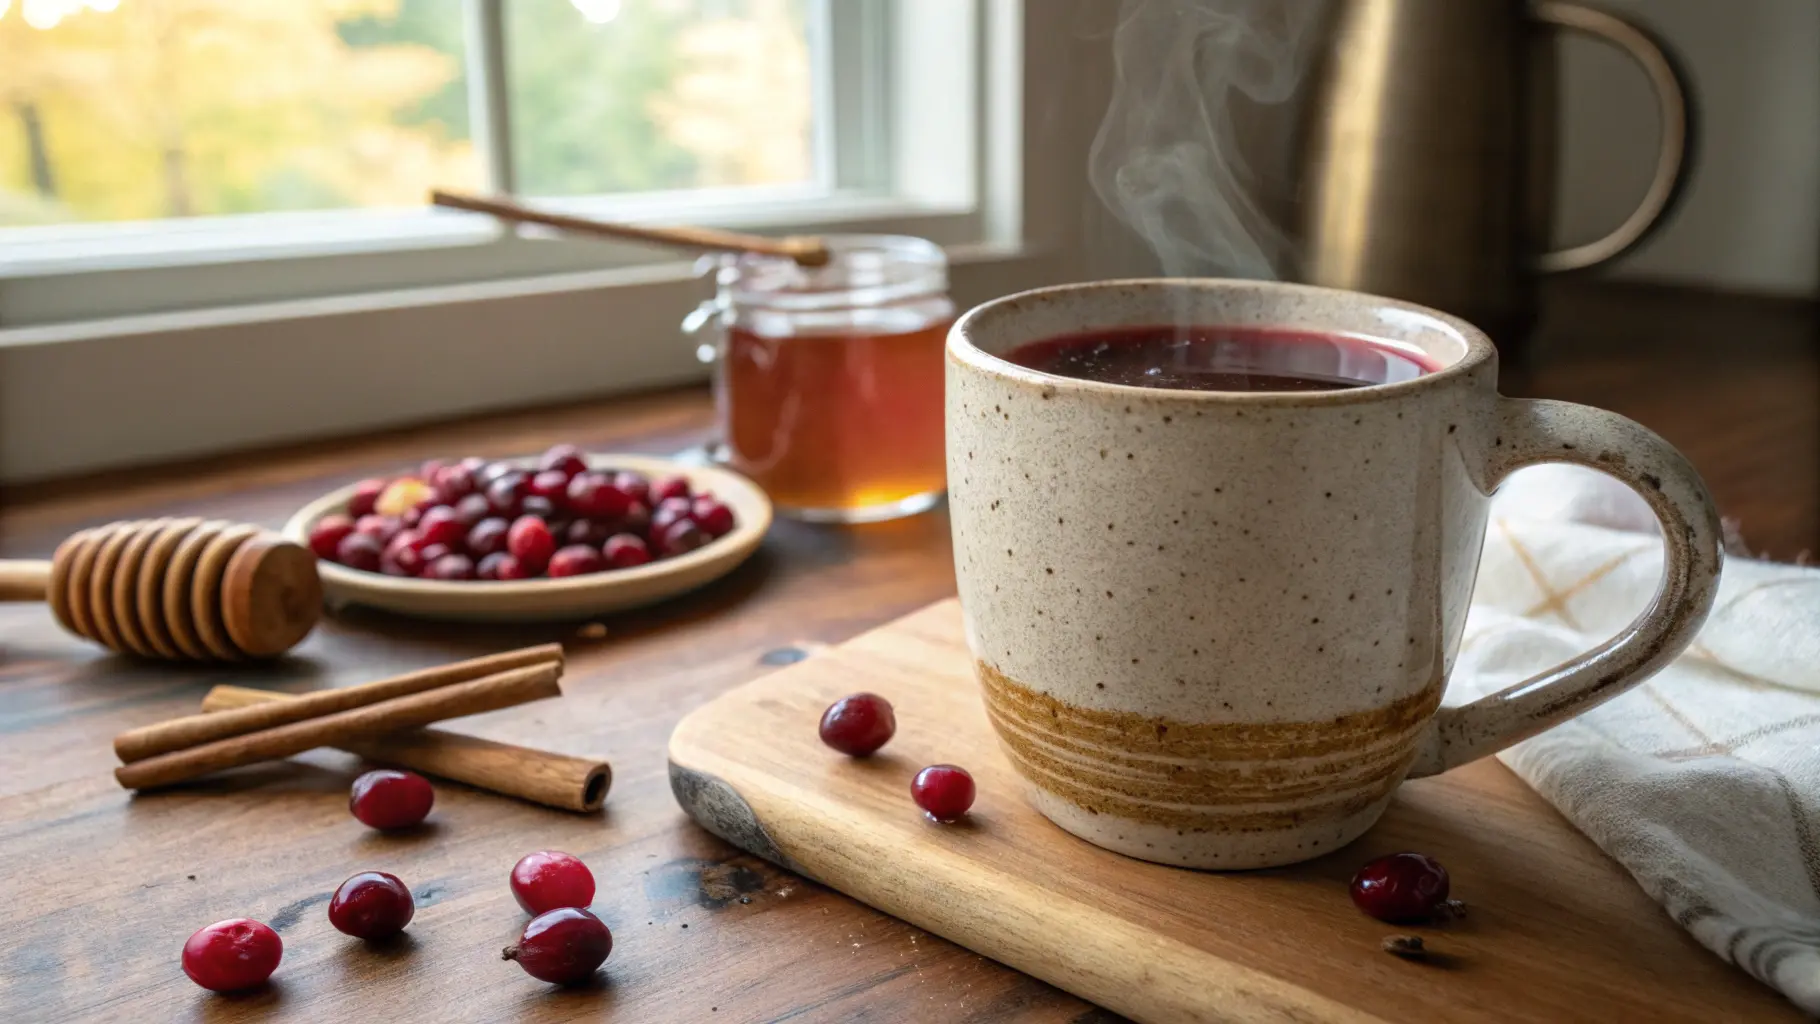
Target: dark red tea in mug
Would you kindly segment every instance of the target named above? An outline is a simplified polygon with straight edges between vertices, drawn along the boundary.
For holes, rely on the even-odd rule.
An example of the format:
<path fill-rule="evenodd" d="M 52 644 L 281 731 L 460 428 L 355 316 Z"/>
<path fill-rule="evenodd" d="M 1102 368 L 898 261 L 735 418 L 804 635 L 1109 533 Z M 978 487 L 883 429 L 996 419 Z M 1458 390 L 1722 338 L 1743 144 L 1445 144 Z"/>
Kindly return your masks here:
<path fill-rule="evenodd" d="M 1438 370 L 1425 354 L 1410 346 L 1343 335 L 1282 328 L 1156 326 L 1103 329 L 1027 343 L 1005 353 L 1005 359 L 1027 368 L 1066 377 L 1124 385 L 1169 389 L 1241 392 L 1279 392 L 1339 390 L 1408 380 Z"/>

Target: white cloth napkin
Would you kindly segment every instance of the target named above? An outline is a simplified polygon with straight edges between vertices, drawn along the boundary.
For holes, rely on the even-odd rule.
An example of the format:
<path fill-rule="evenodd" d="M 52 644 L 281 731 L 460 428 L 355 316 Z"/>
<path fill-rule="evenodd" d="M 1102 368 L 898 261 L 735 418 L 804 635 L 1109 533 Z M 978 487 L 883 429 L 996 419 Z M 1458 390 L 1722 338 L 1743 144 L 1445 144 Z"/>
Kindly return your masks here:
<path fill-rule="evenodd" d="M 1724 570 L 1717 604 L 1696 643 L 1669 667 L 1631 692 L 1499 755 L 1503 761 L 1635 877 L 1638 883 L 1702 944 L 1780 991 L 1807 1012 L 1820 1014 L 1820 569 L 1730 558 Z M 1454 704 L 1502 688 L 1564 661 L 1617 632 L 1643 608 L 1658 583 L 1662 554 L 1655 521 L 1640 499 L 1612 479 L 1576 467 L 1537 467 L 1514 475 L 1494 499 L 1476 591 L 1447 701 Z"/>

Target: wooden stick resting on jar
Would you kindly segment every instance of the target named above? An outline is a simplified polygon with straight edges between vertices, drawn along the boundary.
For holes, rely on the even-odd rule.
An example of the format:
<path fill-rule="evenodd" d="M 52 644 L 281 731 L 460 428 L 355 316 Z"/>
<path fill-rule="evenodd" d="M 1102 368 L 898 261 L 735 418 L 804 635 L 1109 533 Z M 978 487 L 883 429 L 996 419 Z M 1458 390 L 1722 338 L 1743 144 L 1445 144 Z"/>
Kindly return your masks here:
<path fill-rule="evenodd" d="M 437 728 L 424 728 L 380 736 L 339 740 L 333 746 L 373 762 L 392 765 L 555 808 L 581 812 L 597 811 L 603 804 L 612 780 L 609 763 L 451 733 Z M 212 714 L 247 707 L 283 704 L 300 699 L 292 695 L 222 684 L 211 689 L 202 700 L 202 711 Z"/>
<path fill-rule="evenodd" d="M 655 227 L 609 222 L 542 211 L 503 199 L 479 197 L 434 190 L 430 195 L 432 205 L 492 215 L 511 222 L 539 224 L 574 233 L 638 241 L 695 251 L 746 252 L 790 258 L 803 267 L 822 267 L 830 261 L 830 253 L 823 239 L 810 236 L 790 236 L 782 239 L 716 229 L 680 226 Z"/>

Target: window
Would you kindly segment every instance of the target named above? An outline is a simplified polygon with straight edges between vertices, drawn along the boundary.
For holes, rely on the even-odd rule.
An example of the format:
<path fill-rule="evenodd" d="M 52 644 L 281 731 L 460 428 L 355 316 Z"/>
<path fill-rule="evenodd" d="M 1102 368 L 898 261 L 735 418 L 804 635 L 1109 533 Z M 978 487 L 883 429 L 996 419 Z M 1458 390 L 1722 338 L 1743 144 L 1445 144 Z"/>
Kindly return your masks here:
<path fill-rule="evenodd" d="M 423 207 L 432 186 L 514 194 L 543 205 L 593 216 L 783 232 L 911 233 L 949 246 L 962 302 L 1055 279 L 1041 241 L 1079 224 L 1081 155 L 1102 107 L 1069 111 L 1088 34 L 1038 33 L 1015 0 L 0 0 L 0 483 L 696 379 L 704 373 L 676 326 L 704 293 L 688 259 L 665 251 L 509 229 L 485 217 Z M 1044 117 L 1029 122 L 1030 76 L 1043 78 Z"/>

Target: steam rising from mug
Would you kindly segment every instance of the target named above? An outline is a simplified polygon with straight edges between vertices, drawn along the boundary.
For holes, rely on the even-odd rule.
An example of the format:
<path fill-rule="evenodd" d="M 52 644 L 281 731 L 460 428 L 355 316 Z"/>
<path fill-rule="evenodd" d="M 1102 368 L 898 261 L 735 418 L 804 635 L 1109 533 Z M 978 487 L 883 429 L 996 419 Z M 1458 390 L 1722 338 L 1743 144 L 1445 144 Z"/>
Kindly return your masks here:
<path fill-rule="evenodd" d="M 1234 104 L 1240 97 L 1262 106 L 1290 100 L 1303 70 L 1302 45 L 1321 8 L 1315 0 L 1124 0 L 1113 39 L 1116 79 L 1113 95 L 1089 157 L 1089 178 L 1102 203 L 1150 244 L 1167 275 L 1272 278 L 1290 243 L 1260 204 L 1251 169 L 1241 155 L 1234 131 Z"/>

